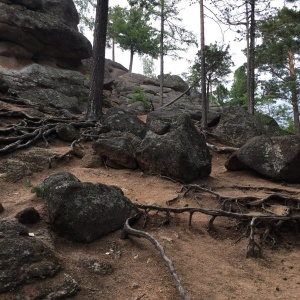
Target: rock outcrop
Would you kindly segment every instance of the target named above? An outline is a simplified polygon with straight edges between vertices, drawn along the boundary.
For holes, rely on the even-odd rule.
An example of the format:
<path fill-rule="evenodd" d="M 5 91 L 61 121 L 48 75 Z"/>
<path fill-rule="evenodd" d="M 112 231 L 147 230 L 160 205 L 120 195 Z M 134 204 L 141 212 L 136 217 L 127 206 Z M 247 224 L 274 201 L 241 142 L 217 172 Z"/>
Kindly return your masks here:
<path fill-rule="evenodd" d="M 64 67 L 77 67 L 81 64 L 81 60 L 91 56 L 91 44 L 83 35 L 78 32 L 77 27 L 79 19 L 75 6 L 72 0 L 44 0 L 38 1 L 18 0 L 0 1 L 0 47 L 1 65 L 10 68 L 17 68 L 25 64 L 36 63 Z"/>
<path fill-rule="evenodd" d="M 91 43 L 78 31 L 77 26 L 79 19 L 73 0 L 10 0 L 8 1 L 0 1 L 0 55 L 1 91 L 46 105 L 67 109 L 73 113 L 79 113 L 85 108 L 84 103 L 88 100 L 89 84 L 87 78 L 79 71 L 82 65 L 81 60 L 91 57 L 92 53 Z"/>

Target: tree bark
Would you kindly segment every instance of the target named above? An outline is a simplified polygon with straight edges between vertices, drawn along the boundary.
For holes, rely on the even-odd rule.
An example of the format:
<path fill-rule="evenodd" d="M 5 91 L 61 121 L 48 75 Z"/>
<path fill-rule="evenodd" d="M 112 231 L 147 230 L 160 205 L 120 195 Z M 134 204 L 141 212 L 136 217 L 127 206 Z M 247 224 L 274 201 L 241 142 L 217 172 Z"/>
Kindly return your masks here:
<path fill-rule="evenodd" d="M 86 117 L 87 120 L 98 120 L 102 113 L 103 91 L 103 87 L 105 67 L 105 58 L 106 36 L 107 31 L 108 11 L 108 4 L 109 0 L 97 0 L 96 15 L 93 50 L 93 58 L 92 73 L 91 82 L 87 112 Z"/>
<path fill-rule="evenodd" d="M 164 0 L 161 0 L 161 22 L 160 42 L 160 106 L 163 106 L 163 94 L 164 76 L 164 49 L 163 45 L 164 41 Z"/>
<path fill-rule="evenodd" d="M 204 22 L 204 11 L 203 0 L 200 0 L 200 24 L 201 34 L 200 38 L 201 50 L 201 84 L 202 104 L 202 122 L 201 120 L 202 129 L 205 130 L 207 129 L 207 116 L 208 112 L 207 110 L 208 104 L 206 92 L 206 80 L 205 59 L 205 43 Z"/>
<path fill-rule="evenodd" d="M 115 61 L 115 40 L 116 39 L 112 38 L 112 59 L 114 63 Z"/>
<path fill-rule="evenodd" d="M 253 115 L 254 115 L 254 100 L 255 80 L 255 0 L 251 0 L 250 3 L 250 41 L 249 72 L 249 79 L 248 77 L 249 83 L 248 106 L 248 112 Z"/>
<path fill-rule="evenodd" d="M 130 53 L 130 57 L 129 72 L 130 77 L 132 74 L 133 60 L 134 55 L 134 51 L 132 47 L 131 48 Z"/>
<path fill-rule="evenodd" d="M 247 104 L 248 112 L 249 112 L 250 94 L 251 88 L 250 77 L 251 79 L 250 72 L 250 36 L 249 15 L 249 11 L 248 2 L 245 3 L 246 7 L 246 36 L 247 62 Z"/>
<path fill-rule="evenodd" d="M 294 66 L 294 56 L 292 52 L 290 51 L 288 51 L 289 63 L 289 69 L 290 75 L 293 81 L 292 80 L 291 87 L 291 98 L 293 110 L 293 115 L 295 130 L 295 135 L 300 136 L 300 125 L 299 116 L 298 97 L 296 85 L 296 78 Z"/>

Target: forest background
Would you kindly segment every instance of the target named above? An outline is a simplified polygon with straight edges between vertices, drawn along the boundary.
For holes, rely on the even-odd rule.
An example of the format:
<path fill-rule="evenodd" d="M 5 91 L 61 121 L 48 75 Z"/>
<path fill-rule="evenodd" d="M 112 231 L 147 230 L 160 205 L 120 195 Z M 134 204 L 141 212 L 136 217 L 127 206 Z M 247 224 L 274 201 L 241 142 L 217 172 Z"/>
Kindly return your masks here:
<path fill-rule="evenodd" d="M 216 90 L 211 90 L 210 100 L 222 105 L 232 100 L 237 104 L 243 105 L 243 98 L 240 94 L 237 99 L 232 99 L 233 92 L 237 84 L 239 89 L 241 85 L 246 84 L 244 76 L 247 71 L 244 67 L 247 59 L 245 53 L 246 46 L 245 33 L 237 26 L 225 24 L 221 20 L 220 14 L 210 2 L 204 0 L 205 10 L 205 44 L 208 45 L 215 43 L 224 49 L 228 45 L 228 53 L 230 53 L 232 62 L 230 70 L 224 77 L 219 80 L 215 80 L 214 89 Z M 281 95 L 277 97 L 269 97 L 269 87 L 265 90 L 259 86 L 257 79 L 255 90 L 255 98 L 256 105 L 255 109 L 268 114 L 275 118 L 281 125 L 292 131 L 294 126 L 292 108 L 291 103 Z M 196 54 L 200 47 L 196 47 L 191 44 L 186 51 L 177 54 L 182 57 L 174 62 L 174 58 L 166 55 L 164 59 L 164 74 L 182 74 L 188 81 L 193 71 L 192 67 L 197 63 Z M 200 16 L 199 2 L 192 3 L 191 1 L 177 1 L 179 13 L 178 16 L 182 19 L 181 26 L 188 30 L 194 32 L 196 37 L 200 37 Z M 130 56 L 128 52 L 116 47 L 115 60 L 128 67 L 127 64 Z M 292 2 L 289 6 L 296 10 L 299 1 L 268 1 L 273 8 L 281 9 L 288 2 Z M 144 55 L 139 61 L 136 56 L 133 64 L 133 72 L 138 73 L 144 73 L 145 57 Z M 109 3 L 110 8 L 116 5 L 129 7 L 126 0 L 110 0 Z M 151 58 L 153 75 L 159 74 L 159 61 Z M 266 14 L 261 10 L 258 14 L 256 21 L 262 20 L 271 16 Z M 225 93 L 221 90 L 222 99 L 217 95 L 220 83 L 226 87 Z M 86 35 L 92 40 L 92 33 L 85 26 L 84 30 Z M 89 3 L 97 2 L 90 0 L 75 0 L 75 3 L 82 2 Z M 86 10 L 86 16 L 93 16 L 94 11 L 91 7 L 90 11 Z M 255 45 L 260 44 L 260 36 L 256 35 Z M 108 58 L 112 57 L 108 48 L 105 55 Z M 159 27 L 159 22 L 152 22 L 153 27 Z M 260 9 L 260 1 L 253 1 L 258 3 L 256 8 Z M 260 75 L 265 75 L 264 72 L 260 71 Z M 276 10 L 272 10 L 274 15 Z M 232 14 L 236 13 L 233 10 Z"/>

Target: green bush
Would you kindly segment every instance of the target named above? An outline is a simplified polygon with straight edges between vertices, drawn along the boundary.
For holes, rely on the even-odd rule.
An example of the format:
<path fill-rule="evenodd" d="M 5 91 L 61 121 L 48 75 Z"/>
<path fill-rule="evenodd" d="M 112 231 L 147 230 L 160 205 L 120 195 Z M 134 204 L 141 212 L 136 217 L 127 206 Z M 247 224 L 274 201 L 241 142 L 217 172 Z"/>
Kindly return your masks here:
<path fill-rule="evenodd" d="M 146 97 L 145 93 L 140 86 L 137 86 L 134 90 L 134 94 L 132 99 L 129 101 L 133 103 L 133 102 L 137 102 L 139 101 L 143 103 L 145 108 L 148 108 L 149 104 L 149 103 Z"/>

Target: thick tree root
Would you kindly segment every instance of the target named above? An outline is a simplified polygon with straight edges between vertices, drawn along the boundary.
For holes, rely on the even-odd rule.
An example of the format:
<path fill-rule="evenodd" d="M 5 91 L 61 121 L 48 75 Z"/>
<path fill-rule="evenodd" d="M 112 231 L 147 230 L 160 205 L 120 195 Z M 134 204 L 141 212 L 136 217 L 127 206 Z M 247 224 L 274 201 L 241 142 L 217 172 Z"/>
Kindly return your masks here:
<path fill-rule="evenodd" d="M 178 275 L 175 269 L 173 262 L 166 256 L 164 248 L 161 245 L 153 236 L 146 232 L 138 230 L 132 228 L 130 223 L 133 222 L 131 221 L 136 222 L 137 218 L 139 218 L 141 214 L 138 214 L 131 218 L 127 219 L 127 220 L 124 226 L 122 234 L 122 238 L 126 239 L 128 235 L 132 235 L 136 237 L 143 238 L 144 238 L 151 242 L 159 253 L 164 262 L 172 276 L 174 280 L 179 293 L 182 300 L 190 300 L 190 298 L 186 293 L 186 292 L 183 287 Z"/>

